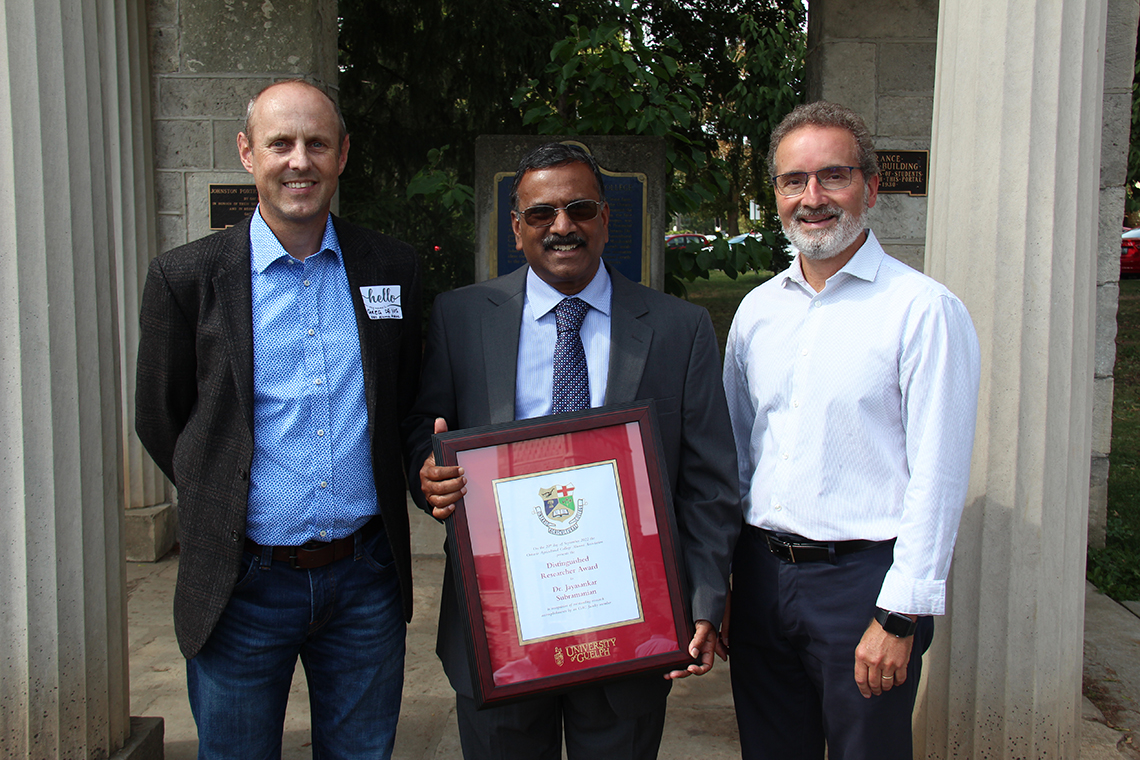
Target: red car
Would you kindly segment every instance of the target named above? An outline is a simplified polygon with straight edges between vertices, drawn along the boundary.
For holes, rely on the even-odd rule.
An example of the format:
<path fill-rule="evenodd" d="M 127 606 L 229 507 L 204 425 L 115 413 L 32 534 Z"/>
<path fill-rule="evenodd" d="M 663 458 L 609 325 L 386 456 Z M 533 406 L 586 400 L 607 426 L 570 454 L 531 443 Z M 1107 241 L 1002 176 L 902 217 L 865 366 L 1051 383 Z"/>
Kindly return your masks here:
<path fill-rule="evenodd" d="M 1120 272 L 1121 277 L 1140 275 L 1140 228 L 1123 231 L 1122 238 Z"/>

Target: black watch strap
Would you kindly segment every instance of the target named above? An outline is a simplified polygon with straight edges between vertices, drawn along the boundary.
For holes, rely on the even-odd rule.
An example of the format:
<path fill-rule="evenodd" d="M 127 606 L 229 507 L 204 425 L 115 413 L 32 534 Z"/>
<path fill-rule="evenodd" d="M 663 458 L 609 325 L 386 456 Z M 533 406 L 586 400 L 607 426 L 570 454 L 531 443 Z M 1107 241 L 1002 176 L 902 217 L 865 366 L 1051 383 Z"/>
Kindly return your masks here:
<path fill-rule="evenodd" d="M 875 619 L 886 632 L 900 638 L 908 637 L 913 635 L 917 626 L 917 619 L 912 620 L 909 616 L 876 607 Z"/>

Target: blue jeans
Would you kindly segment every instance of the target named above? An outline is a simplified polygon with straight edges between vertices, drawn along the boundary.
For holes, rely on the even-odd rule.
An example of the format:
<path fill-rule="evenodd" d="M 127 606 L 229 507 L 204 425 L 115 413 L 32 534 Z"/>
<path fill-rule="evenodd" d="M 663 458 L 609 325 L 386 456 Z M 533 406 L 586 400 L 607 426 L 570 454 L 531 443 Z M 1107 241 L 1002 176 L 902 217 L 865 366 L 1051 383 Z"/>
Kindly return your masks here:
<path fill-rule="evenodd" d="M 311 708 L 313 758 L 320 760 L 390 758 L 402 693 L 406 633 L 396 570 L 385 531 L 363 541 L 357 533 L 355 554 L 317 569 L 301 570 L 273 561 L 267 548 L 261 556 L 245 552 L 240 578 L 218 623 L 200 653 L 186 662 L 189 698 L 198 729 L 200 759 L 267 760 L 281 756 L 283 726 L 288 695 L 298 655 L 305 669 Z"/>

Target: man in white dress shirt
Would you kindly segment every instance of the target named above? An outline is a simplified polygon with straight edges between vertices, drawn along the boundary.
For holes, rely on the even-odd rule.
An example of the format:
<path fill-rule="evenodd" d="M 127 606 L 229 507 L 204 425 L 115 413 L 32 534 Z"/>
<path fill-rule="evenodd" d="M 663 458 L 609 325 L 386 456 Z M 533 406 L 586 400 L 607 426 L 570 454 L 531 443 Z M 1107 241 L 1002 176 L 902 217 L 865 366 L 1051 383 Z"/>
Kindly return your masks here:
<path fill-rule="evenodd" d="M 876 201 L 880 178 L 869 132 L 857 113 L 820 101 L 796 108 L 772 134 L 768 162 L 784 232 L 799 252 L 789 268 L 750 293 L 741 303 L 729 333 L 723 378 L 737 447 L 745 522 L 734 558 L 731 627 L 732 681 L 744 757 L 823 759 L 825 743 L 830 758 L 912 759 L 911 720 L 922 656 L 933 635 L 932 615 L 944 614 L 946 581 L 968 481 L 979 381 L 979 347 L 965 305 L 942 285 L 887 256 L 862 219 Z"/>

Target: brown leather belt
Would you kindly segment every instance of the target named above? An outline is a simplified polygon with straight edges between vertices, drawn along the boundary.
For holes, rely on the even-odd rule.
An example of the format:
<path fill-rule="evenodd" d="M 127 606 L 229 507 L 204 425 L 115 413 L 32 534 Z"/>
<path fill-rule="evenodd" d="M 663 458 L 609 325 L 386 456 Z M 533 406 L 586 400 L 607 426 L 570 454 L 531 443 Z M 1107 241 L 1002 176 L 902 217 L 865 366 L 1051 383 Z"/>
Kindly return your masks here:
<path fill-rule="evenodd" d="M 324 566 L 354 554 L 356 533 L 349 536 L 326 542 L 311 541 L 299 546 L 279 546 L 265 547 L 247 538 L 245 544 L 246 551 L 260 555 L 265 548 L 272 549 L 272 560 L 279 562 L 285 562 L 295 569 L 312 569 Z M 378 514 L 356 532 L 361 534 L 362 539 L 367 540 L 378 532 L 383 523 Z"/>

